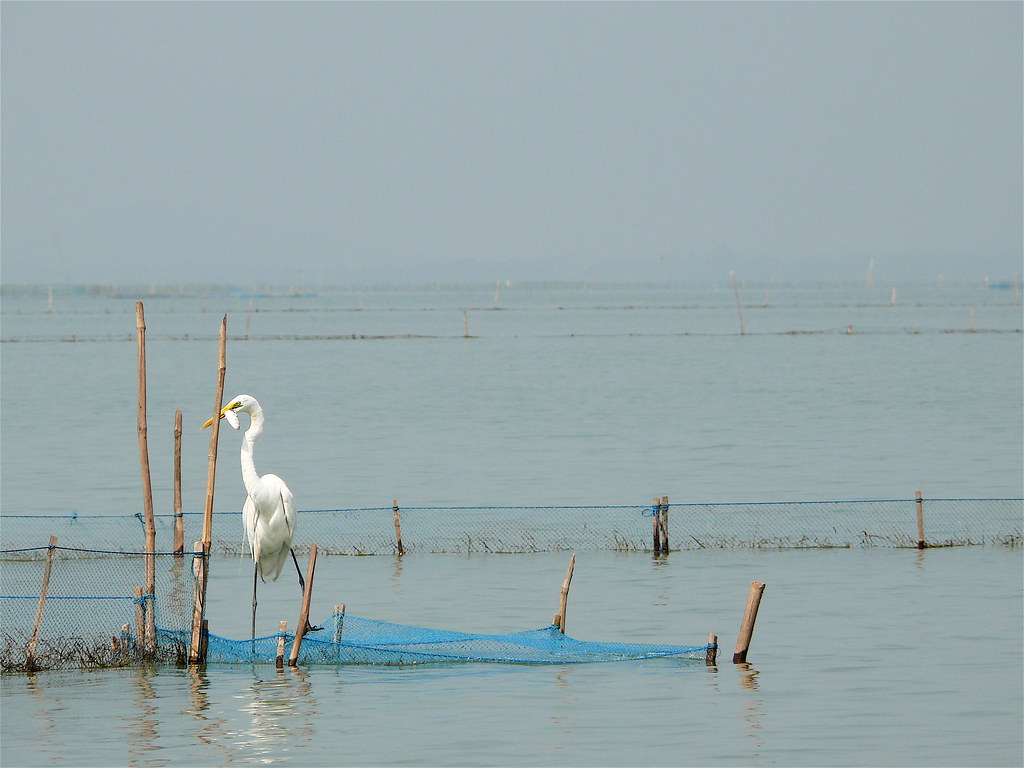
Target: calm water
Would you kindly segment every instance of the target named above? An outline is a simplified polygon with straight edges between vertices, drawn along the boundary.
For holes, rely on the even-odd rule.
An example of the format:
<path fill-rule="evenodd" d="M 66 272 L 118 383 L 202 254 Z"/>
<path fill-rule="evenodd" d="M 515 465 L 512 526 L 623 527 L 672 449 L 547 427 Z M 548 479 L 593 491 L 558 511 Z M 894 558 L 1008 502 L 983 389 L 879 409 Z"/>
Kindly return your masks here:
<path fill-rule="evenodd" d="M 183 491 L 186 509 L 202 509 L 209 435 L 197 428 L 213 409 L 219 317 L 229 313 L 227 392 L 256 394 L 269 415 L 256 466 L 286 477 L 301 509 L 402 504 L 633 504 L 667 493 L 676 501 L 814 500 L 868 498 L 1020 496 L 1022 492 L 1022 310 L 1013 293 L 978 286 L 900 287 L 893 307 L 890 288 L 745 286 L 742 337 L 731 290 L 709 288 L 557 286 L 316 292 L 315 296 L 146 295 L 150 450 L 157 510 L 170 510 L 173 410 L 184 410 Z M 3 765 L 462 764 L 681 765 L 1020 765 L 1022 761 L 1022 550 L 980 546 L 953 550 L 699 551 L 656 559 L 640 553 L 580 552 L 570 598 L 568 633 L 584 639 L 701 644 L 716 631 L 728 662 L 751 579 L 767 582 L 749 667 L 671 662 L 541 668 L 481 665 L 401 669 L 209 669 L 203 677 L 173 668 L 3 677 Z M 135 418 L 134 296 L 55 294 L 51 312 L 45 290 L 3 295 L 2 500 L 5 514 L 98 514 L 141 510 Z M 318 562 L 314 615 L 342 602 L 356 615 L 455 629 L 500 632 L 546 625 L 554 612 L 568 556 L 552 554 L 504 556 L 334 557 Z M 241 638 L 247 630 L 250 563 L 229 557 L 214 564 L 210 611 L 212 631 Z M 295 619 L 297 588 L 287 575 L 261 589 L 260 625 Z M 241 506 L 236 433 L 223 431 L 217 509 Z"/>

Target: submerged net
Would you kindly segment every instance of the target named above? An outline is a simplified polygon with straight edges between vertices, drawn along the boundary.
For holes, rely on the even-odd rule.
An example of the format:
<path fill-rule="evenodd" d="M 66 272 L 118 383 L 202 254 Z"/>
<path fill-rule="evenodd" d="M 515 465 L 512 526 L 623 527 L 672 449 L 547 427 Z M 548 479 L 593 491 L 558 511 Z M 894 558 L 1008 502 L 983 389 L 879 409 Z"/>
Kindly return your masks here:
<path fill-rule="evenodd" d="M 298 665 L 412 665 L 429 663 L 480 662 L 530 664 L 564 664 L 625 661 L 660 658 L 705 660 L 709 646 L 691 646 L 581 641 L 563 634 L 554 626 L 504 634 L 479 634 L 403 625 L 335 613 L 324 625 L 322 630 L 303 638 L 297 660 Z M 281 633 L 251 640 L 234 640 L 209 634 L 207 661 L 215 663 L 275 663 L 280 639 L 284 639 L 284 658 L 289 659 L 295 635 Z M 162 642 L 174 645 L 188 644 L 188 635 L 162 632 Z"/>

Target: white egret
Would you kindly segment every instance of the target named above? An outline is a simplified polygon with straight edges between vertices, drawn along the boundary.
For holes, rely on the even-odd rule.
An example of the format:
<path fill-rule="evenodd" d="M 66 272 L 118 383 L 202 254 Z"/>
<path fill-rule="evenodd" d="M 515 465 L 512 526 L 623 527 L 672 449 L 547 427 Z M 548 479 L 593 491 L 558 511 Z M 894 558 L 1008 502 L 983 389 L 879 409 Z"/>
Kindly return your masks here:
<path fill-rule="evenodd" d="M 296 512 L 291 491 L 279 476 L 273 474 L 257 475 L 253 456 L 255 442 L 263 432 L 264 420 L 263 411 L 258 401 L 250 395 L 243 394 L 235 397 L 220 411 L 219 418 L 225 418 L 234 429 L 238 430 L 240 426 L 237 413 L 244 412 L 250 414 L 251 424 L 244 434 L 241 449 L 241 472 L 247 495 L 243 508 L 243 525 L 254 562 L 252 613 L 252 635 L 255 639 L 256 594 L 257 574 L 264 582 L 275 581 L 279 576 L 290 553 L 295 565 L 301 590 L 305 591 L 305 582 L 291 545 L 295 530 Z M 204 429 L 212 424 L 217 417 L 212 417 L 202 425 Z M 307 630 L 319 629 L 307 626 Z"/>

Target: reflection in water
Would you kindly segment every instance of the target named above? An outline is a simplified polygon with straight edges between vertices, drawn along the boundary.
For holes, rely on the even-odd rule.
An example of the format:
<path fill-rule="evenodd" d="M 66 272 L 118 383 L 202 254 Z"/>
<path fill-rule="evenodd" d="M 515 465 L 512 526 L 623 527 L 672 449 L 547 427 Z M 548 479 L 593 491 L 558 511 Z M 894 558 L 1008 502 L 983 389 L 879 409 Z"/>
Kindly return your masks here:
<path fill-rule="evenodd" d="M 136 765 L 150 752 L 160 749 L 158 729 L 159 719 L 154 702 L 156 695 L 152 683 L 157 671 L 150 665 L 143 665 L 137 669 L 133 682 L 133 688 L 135 693 L 133 714 L 128 718 L 128 723 L 135 736 L 129 740 L 128 752 L 131 756 L 130 765 Z"/>
<path fill-rule="evenodd" d="M 42 723 L 39 730 L 39 737 L 34 741 L 41 747 L 48 748 L 53 742 L 53 734 L 56 730 L 57 719 L 66 708 L 59 700 L 50 699 L 44 687 L 40 685 L 36 674 L 29 672 L 26 676 L 26 686 L 33 699 L 39 704 L 39 708 L 33 712 L 33 720 L 37 723 Z"/>
<path fill-rule="evenodd" d="M 918 570 L 923 571 L 924 567 L 925 554 L 926 550 L 925 548 L 917 549 L 917 552 L 914 563 L 915 566 Z"/>
<path fill-rule="evenodd" d="M 573 666 L 568 665 L 556 669 L 554 681 L 563 698 L 561 706 L 557 707 L 551 717 L 551 721 L 555 727 L 555 732 L 567 736 L 565 744 L 560 740 L 556 741 L 554 748 L 557 752 L 568 751 L 571 747 L 571 738 L 578 725 L 573 716 L 579 696 L 575 691 L 571 678 L 576 671 Z"/>
<path fill-rule="evenodd" d="M 315 734 L 314 722 L 319 713 L 309 674 L 297 667 L 288 667 L 287 672 L 264 679 L 257 678 L 246 692 L 239 694 L 238 698 L 249 700 L 238 708 L 240 713 L 250 715 L 250 727 L 236 734 L 235 743 L 245 749 L 246 754 L 261 762 L 274 762 L 279 759 L 282 747 L 293 748 L 302 742 L 312 741 Z"/>
<path fill-rule="evenodd" d="M 205 744 L 218 747 L 230 755 L 230 750 L 221 744 L 225 731 L 225 719 L 207 716 L 210 711 L 209 691 L 210 683 L 204 668 L 189 665 L 188 672 L 190 677 L 189 688 L 191 706 L 183 711 L 183 714 L 191 715 L 200 722 L 199 730 L 196 734 L 198 740 Z"/>
<path fill-rule="evenodd" d="M 747 731 L 746 735 L 751 741 L 754 755 L 759 755 L 763 745 L 763 698 L 758 695 L 750 695 L 744 701 L 744 711 L 743 718 Z M 756 694 L 759 689 L 757 678 L 759 671 L 752 668 L 749 663 L 736 663 L 735 667 L 739 673 L 739 679 L 741 687 L 752 694 Z"/>

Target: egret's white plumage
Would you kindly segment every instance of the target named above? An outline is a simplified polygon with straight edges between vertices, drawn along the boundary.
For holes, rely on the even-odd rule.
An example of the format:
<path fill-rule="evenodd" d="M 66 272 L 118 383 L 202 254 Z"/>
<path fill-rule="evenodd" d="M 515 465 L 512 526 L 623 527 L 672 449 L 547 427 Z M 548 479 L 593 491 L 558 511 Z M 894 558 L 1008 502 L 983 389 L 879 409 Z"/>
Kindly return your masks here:
<path fill-rule="evenodd" d="M 237 413 L 249 413 L 251 424 L 244 434 L 241 449 L 241 472 L 247 495 L 243 508 L 243 525 L 254 563 L 253 606 L 253 631 L 255 634 L 256 585 L 255 578 L 257 572 L 263 581 L 276 581 L 290 555 L 294 558 L 291 546 L 295 531 L 296 513 L 292 493 L 281 478 L 273 474 L 258 475 L 253 458 L 255 443 L 262 433 L 264 425 L 263 409 L 253 396 L 243 394 L 232 398 L 219 414 L 236 430 L 240 427 Z M 300 588 L 305 586 L 296 560 L 296 569 L 299 575 Z M 214 422 L 215 418 L 211 418 L 203 425 L 204 429 Z"/>

